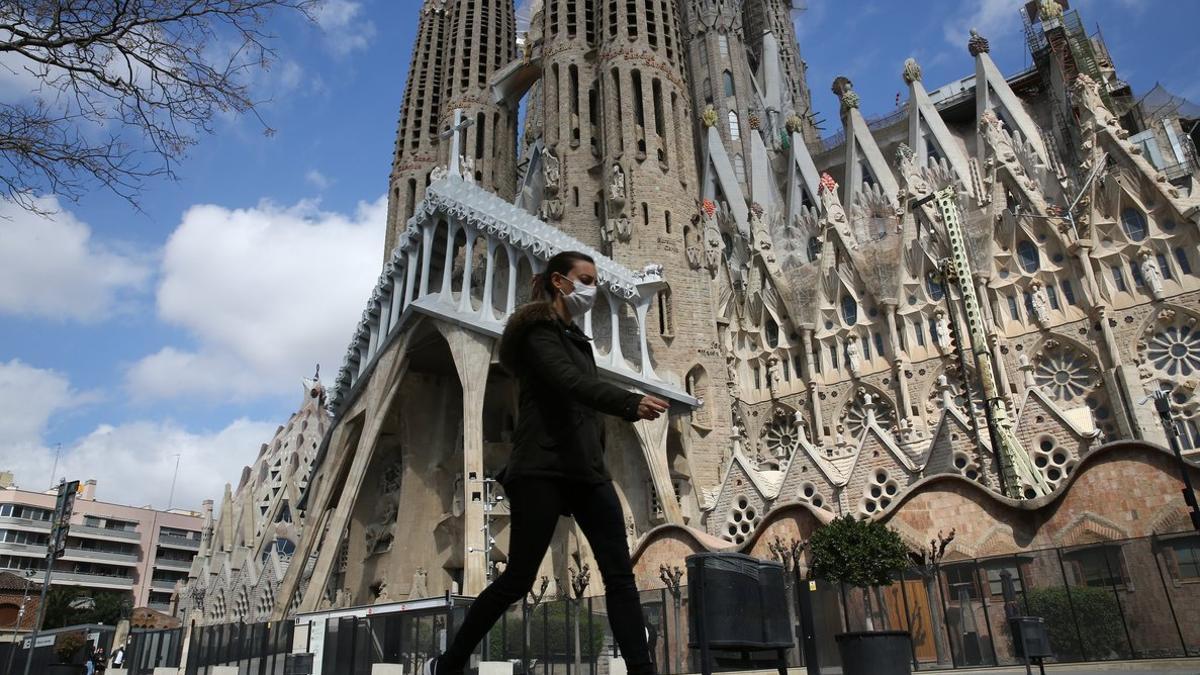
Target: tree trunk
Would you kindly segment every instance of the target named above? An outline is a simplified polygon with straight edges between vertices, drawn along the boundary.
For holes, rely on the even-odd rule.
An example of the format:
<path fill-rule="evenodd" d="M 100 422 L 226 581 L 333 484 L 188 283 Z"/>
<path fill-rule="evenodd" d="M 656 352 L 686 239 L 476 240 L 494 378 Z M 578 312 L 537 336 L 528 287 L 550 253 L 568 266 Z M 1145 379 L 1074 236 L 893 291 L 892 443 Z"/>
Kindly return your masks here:
<path fill-rule="evenodd" d="M 873 614 L 870 589 L 864 587 L 862 590 L 864 606 L 865 630 L 869 632 L 875 630 L 873 618 Z"/>
<path fill-rule="evenodd" d="M 931 613 L 931 625 L 928 629 L 933 633 L 938 664 L 951 662 L 950 654 L 946 635 L 944 631 L 945 621 L 942 605 L 938 595 L 938 576 L 936 572 L 932 576 L 924 574 L 928 603 Z"/>
<path fill-rule="evenodd" d="M 580 611 L 581 599 L 577 598 L 572 602 L 573 608 L 574 638 L 575 675 L 582 675 L 581 641 L 580 624 Z"/>
<path fill-rule="evenodd" d="M 883 630 L 887 630 L 890 628 L 886 609 L 886 605 L 881 587 L 876 586 L 872 590 L 876 597 L 880 621 Z"/>

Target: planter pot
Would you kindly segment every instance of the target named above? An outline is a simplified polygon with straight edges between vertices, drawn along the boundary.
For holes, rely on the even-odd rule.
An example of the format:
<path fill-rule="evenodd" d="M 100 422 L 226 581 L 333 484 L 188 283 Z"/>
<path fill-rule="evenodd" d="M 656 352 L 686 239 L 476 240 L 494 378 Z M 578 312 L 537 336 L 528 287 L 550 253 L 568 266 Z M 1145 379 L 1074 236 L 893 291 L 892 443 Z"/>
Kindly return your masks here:
<path fill-rule="evenodd" d="M 835 636 L 842 662 L 844 675 L 911 675 L 912 654 L 910 633 L 903 631 L 875 631 L 873 632 L 856 632 L 839 634 Z"/>

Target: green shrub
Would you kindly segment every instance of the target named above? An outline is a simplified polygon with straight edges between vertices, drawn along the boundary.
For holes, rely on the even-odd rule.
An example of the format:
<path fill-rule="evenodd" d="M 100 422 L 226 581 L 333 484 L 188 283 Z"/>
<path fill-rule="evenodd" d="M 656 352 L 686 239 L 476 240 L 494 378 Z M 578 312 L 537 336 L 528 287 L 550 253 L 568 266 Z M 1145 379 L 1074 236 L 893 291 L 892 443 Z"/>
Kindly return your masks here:
<path fill-rule="evenodd" d="M 863 521 L 847 515 L 815 531 L 808 543 L 810 574 L 814 578 L 833 583 L 841 583 L 860 588 L 891 585 L 894 573 L 910 566 L 909 552 L 898 534 L 883 524 L 875 521 Z"/>
<path fill-rule="evenodd" d="M 86 643 L 86 638 L 84 634 L 80 632 L 72 632 L 58 635 L 55 640 L 54 647 L 55 654 L 58 658 L 60 663 L 66 664 L 71 663 L 75 656 Z"/>
<path fill-rule="evenodd" d="M 1045 621 L 1055 655 L 1085 657 L 1090 660 L 1107 658 L 1125 652 L 1126 638 L 1119 613 L 1117 601 L 1111 589 L 1076 586 L 1068 590 L 1062 586 L 1027 590 L 1028 610 L 1030 615 L 1042 617 Z"/>

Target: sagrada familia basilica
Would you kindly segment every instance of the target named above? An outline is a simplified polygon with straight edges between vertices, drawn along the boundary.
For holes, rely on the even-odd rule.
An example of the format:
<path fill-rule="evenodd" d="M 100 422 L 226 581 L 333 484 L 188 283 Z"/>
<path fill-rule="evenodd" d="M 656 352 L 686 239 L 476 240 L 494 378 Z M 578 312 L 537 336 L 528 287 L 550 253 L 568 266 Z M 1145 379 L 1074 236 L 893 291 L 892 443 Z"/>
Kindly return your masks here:
<path fill-rule="evenodd" d="M 866 119 L 852 81 L 840 76 L 831 85 L 840 103 L 841 132 L 821 138 L 806 77 L 789 0 L 535 0 L 528 32 L 517 34 L 513 0 L 423 0 L 395 144 L 383 268 L 327 399 L 333 417 L 308 416 L 298 463 L 274 440 L 226 504 L 192 571 L 197 583 L 223 569 L 226 580 L 206 594 L 181 592 L 180 606 L 210 607 L 237 595 L 234 557 L 271 576 L 270 590 L 252 587 L 251 615 L 277 618 L 291 612 L 482 589 L 507 548 L 506 505 L 491 478 L 506 464 L 515 423 L 515 379 L 497 363 L 496 346 L 506 318 L 529 296 L 530 279 L 557 250 L 578 249 L 596 256 L 601 298 L 583 321 L 605 379 L 671 400 L 672 413 L 655 421 L 607 423 L 607 459 L 625 509 L 628 536 L 641 582 L 657 586 L 659 565 L 700 550 L 738 549 L 764 557 L 772 537 L 804 537 L 839 514 L 884 520 L 917 546 L 944 528 L 958 532 L 949 555 L 967 557 L 1188 529 L 1178 466 L 1166 448 L 1170 430 L 1187 452 L 1200 447 L 1200 185 L 1191 119 L 1138 104 L 1098 37 L 1088 35 L 1077 12 L 1053 0 L 1029 3 L 1021 10 L 1032 67 L 1007 76 L 993 63 L 986 35 L 963 35 L 963 80 L 930 91 L 915 60 L 891 64 L 908 97 L 892 115 Z M 573 557 L 589 555 L 573 526 L 562 526 L 544 564 L 549 577 L 565 578 Z M 1168 430 L 1150 398 L 1162 391 L 1172 407 Z M 273 488 L 277 468 L 290 487 Z"/>

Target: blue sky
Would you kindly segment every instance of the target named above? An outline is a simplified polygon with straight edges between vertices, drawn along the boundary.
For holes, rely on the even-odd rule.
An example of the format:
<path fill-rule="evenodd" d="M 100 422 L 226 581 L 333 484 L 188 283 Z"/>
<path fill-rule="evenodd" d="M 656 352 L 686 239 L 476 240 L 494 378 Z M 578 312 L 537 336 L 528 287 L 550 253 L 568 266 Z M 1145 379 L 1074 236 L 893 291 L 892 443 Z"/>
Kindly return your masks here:
<path fill-rule="evenodd" d="M 57 443 L 63 446 L 56 476 L 100 479 L 100 499 L 166 506 L 177 453 L 182 466 L 173 504 L 196 509 L 201 498 L 216 498 L 300 401 L 302 381 L 320 361 L 326 382 L 334 373 L 381 264 L 386 181 L 416 21 L 416 0 L 325 0 L 316 26 L 288 17 L 273 24 L 278 58 L 269 72 L 254 77 L 263 116 L 276 133 L 268 137 L 254 119 L 222 117 L 179 164 L 179 181 L 149 181 L 139 213 L 121 199 L 97 189 L 75 203 L 42 197 L 57 214 L 41 220 L 0 202 L 0 400 L 0 469 L 14 470 L 21 486 L 42 489 L 50 483 Z M 795 17 L 816 108 L 827 135 L 837 131 L 836 101 L 828 88 L 837 74 L 852 78 L 867 116 L 889 112 L 904 89 L 900 74 L 905 57 L 918 58 L 929 90 L 974 72 L 964 42 L 972 25 L 991 40 L 993 59 L 1011 75 L 1029 64 L 1016 0 L 929 0 L 918 3 L 813 0 Z M 1100 26 L 1122 75 L 1140 95 L 1158 81 L 1177 93 L 1200 100 L 1199 47 L 1193 33 L 1200 17 L 1200 2 L 1089 0 L 1075 3 L 1088 27 Z M 32 95 L 28 80 L 9 60 L 0 60 L 0 96 L 9 101 Z"/>

